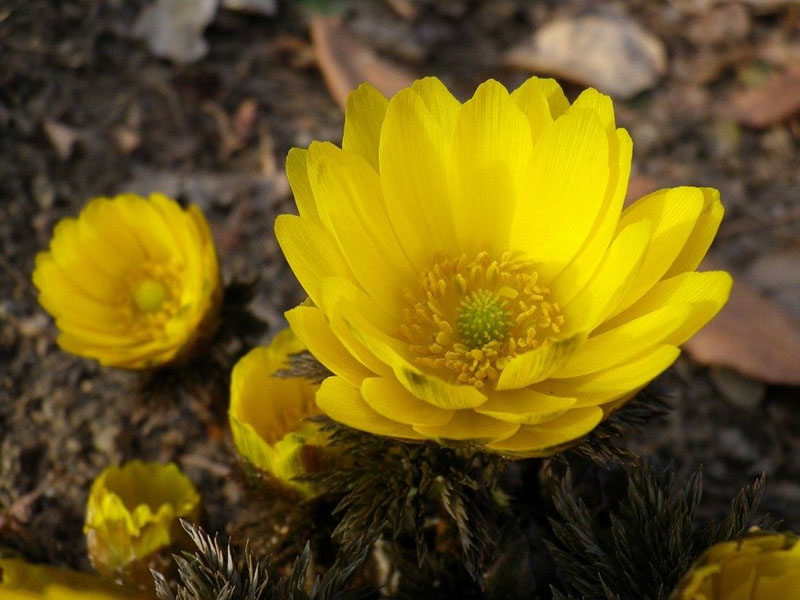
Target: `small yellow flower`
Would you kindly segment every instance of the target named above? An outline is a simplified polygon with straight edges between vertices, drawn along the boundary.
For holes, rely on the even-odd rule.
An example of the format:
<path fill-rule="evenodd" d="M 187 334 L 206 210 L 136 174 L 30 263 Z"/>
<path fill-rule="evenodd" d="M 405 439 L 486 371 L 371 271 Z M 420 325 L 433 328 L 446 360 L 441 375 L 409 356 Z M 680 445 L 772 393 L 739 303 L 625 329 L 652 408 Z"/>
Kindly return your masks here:
<path fill-rule="evenodd" d="M 191 481 L 173 464 L 164 465 L 133 460 L 120 467 L 110 467 L 103 471 L 93 483 L 88 501 L 84 530 L 86 534 L 88 551 L 94 567 L 103 576 L 112 577 L 124 571 L 126 567 L 175 542 L 181 532 L 179 518 L 196 521 L 200 507 L 200 496 Z"/>
<path fill-rule="evenodd" d="M 632 143 L 627 131 L 616 127 L 611 98 L 589 88 L 570 105 L 555 80 L 532 78 L 510 94 L 496 80 L 483 83 L 467 103 L 458 102 L 437 78 L 426 78 L 388 99 L 366 84 L 348 98 L 342 148 L 319 142 L 289 152 L 287 170 L 300 216 L 280 215 L 275 232 L 288 262 L 313 302 L 286 313 L 293 331 L 334 375 L 323 382 L 315 400 L 332 419 L 365 431 L 398 438 L 466 442 L 512 456 L 544 456 L 581 437 L 676 360 L 680 345 L 715 316 L 728 297 L 731 279 L 726 272 L 694 272 L 714 237 L 723 212 L 716 189 L 685 187 L 656 191 L 622 210 L 631 166 Z"/>
<path fill-rule="evenodd" d="M 66 218 L 57 223 L 48 250 L 37 255 L 33 281 L 39 291 L 39 302 L 55 319 L 60 332 L 57 343 L 66 351 L 98 360 L 103 365 L 129 369 L 144 369 L 183 358 L 198 338 L 208 334 L 221 300 L 221 287 L 215 247 L 206 221 L 196 205 L 183 210 L 178 203 L 160 194 L 152 194 L 148 199 L 130 194 L 91 200 L 76 219 Z"/>
<path fill-rule="evenodd" d="M 319 432 L 318 425 L 305 421 L 306 418 L 320 413 L 313 400 L 317 387 L 304 379 L 274 377 L 275 372 L 287 367 L 288 356 L 306 349 L 288 328 L 277 334 L 268 347 L 260 347 L 252 350 L 235 365 L 231 378 L 231 401 L 229 415 L 234 442 L 239 453 L 250 465 L 305 494 L 313 493 L 308 484 L 293 480 L 298 476 L 314 471 L 318 466 L 320 447 L 325 444 L 325 436 Z"/>
<path fill-rule="evenodd" d="M 714 545 L 697 561 L 671 596 L 669 600 L 795 600 L 800 598 L 800 538 L 790 533 L 773 534 L 756 532 L 738 540 Z"/>
<path fill-rule="evenodd" d="M 145 600 L 146 596 L 108 582 L 96 576 L 45 565 L 32 564 L 16 558 L 0 558 L 0 599 L 5 600 Z"/>

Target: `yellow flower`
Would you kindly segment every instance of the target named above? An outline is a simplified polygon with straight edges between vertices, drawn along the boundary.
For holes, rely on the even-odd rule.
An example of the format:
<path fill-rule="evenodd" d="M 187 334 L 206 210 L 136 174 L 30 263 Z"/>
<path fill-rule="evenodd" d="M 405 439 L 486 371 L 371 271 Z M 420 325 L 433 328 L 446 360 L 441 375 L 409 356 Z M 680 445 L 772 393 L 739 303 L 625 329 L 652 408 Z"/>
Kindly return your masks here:
<path fill-rule="evenodd" d="M 304 379 L 274 377 L 275 372 L 286 367 L 289 355 L 303 351 L 305 347 L 288 328 L 277 334 L 269 346 L 253 349 L 234 366 L 231 378 L 231 401 L 229 415 L 234 442 L 240 455 L 254 467 L 305 494 L 313 493 L 308 484 L 292 480 L 296 477 L 314 471 L 320 458 L 318 446 L 325 445 L 325 436 L 319 432 L 319 426 L 303 420 L 320 412 L 313 401 L 317 387 Z"/>
<path fill-rule="evenodd" d="M 133 460 L 120 467 L 108 467 L 93 482 L 88 501 L 84 530 L 86 534 L 88 551 L 94 567 L 103 576 L 114 576 L 132 564 L 175 542 L 181 532 L 179 519 L 196 520 L 199 514 L 200 496 L 191 481 L 172 463 L 164 465 Z"/>
<path fill-rule="evenodd" d="M 110 583 L 96 576 L 45 565 L 31 564 L 17 558 L 0 558 L 0 599 L 5 600 L 145 600 L 144 595 Z"/>
<path fill-rule="evenodd" d="M 632 142 L 626 130 L 616 128 L 611 99 L 589 88 L 570 105 L 554 80 L 532 78 L 511 94 L 497 81 L 487 81 L 462 106 L 436 78 L 426 78 L 388 100 L 366 84 L 348 98 L 342 147 L 314 142 L 308 150 L 291 149 L 286 166 L 300 216 L 280 215 L 274 228 L 284 254 L 314 305 L 295 308 L 286 315 L 294 332 L 334 375 L 323 382 L 316 398 L 318 406 L 333 419 L 362 430 L 397 438 L 463 441 L 514 456 L 546 455 L 586 434 L 678 357 L 680 345 L 713 317 L 727 299 L 732 279 L 724 272 L 694 273 L 713 238 L 724 210 L 714 189 L 683 187 L 654 192 L 622 210 L 631 164 Z"/>
<path fill-rule="evenodd" d="M 795 600 L 800 597 L 800 540 L 793 534 L 771 534 L 758 532 L 735 541 L 719 543 L 713 546 L 697 561 L 671 596 L 671 600 Z"/>
<path fill-rule="evenodd" d="M 66 218 L 57 223 L 48 250 L 37 255 L 33 281 L 40 293 L 39 302 L 55 319 L 60 332 L 58 343 L 65 351 L 98 360 L 103 365 L 129 369 L 143 369 L 183 358 L 198 338 L 208 333 L 221 299 L 221 288 L 215 247 L 206 221 L 196 205 L 184 210 L 174 201 L 160 194 L 153 194 L 147 199 L 130 194 L 91 200 L 76 219 Z"/>

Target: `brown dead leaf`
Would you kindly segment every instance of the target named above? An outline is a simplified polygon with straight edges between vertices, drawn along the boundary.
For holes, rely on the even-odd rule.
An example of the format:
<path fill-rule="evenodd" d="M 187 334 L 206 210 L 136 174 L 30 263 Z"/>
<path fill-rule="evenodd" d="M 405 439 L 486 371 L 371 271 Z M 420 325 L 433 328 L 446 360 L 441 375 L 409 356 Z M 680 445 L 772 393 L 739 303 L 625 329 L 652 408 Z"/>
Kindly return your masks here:
<path fill-rule="evenodd" d="M 505 65 L 537 73 L 547 73 L 586 85 L 590 85 L 613 96 L 625 99 L 653 87 L 667 69 L 666 50 L 661 40 L 646 30 L 636 21 L 628 17 L 596 14 L 556 20 L 546 24 L 536 31 L 531 38 L 512 48 L 504 57 Z"/>
<path fill-rule="evenodd" d="M 258 112 L 258 101 L 253 98 L 246 98 L 240 104 L 234 114 L 232 120 L 232 130 L 235 136 L 244 143 L 251 136 Z"/>
<path fill-rule="evenodd" d="M 731 98 L 730 105 L 732 117 L 745 126 L 756 128 L 766 128 L 790 118 L 800 111 L 800 69 L 791 69 L 784 72 L 773 74 L 764 86 L 757 88 L 740 91 Z"/>
<path fill-rule="evenodd" d="M 685 350 L 697 361 L 703 364 L 731 368 L 749 377 L 769 383 L 795 385 L 800 384 L 800 324 L 775 304 L 741 281 L 734 281 L 729 302 L 716 317 L 705 328 L 684 344 Z M 709 268 L 719 268 L 707 261 L 703 264 Z"/>
<path fill-rule="evenodd" d="M 365 46 L 348 32 L 338 17 L 314 16 L 310 24 L 310 32 L 317 62 L 332 96 L 341 107 L 345 107 L 348 94 L 362 83 L 367 81 L 388 97 L 411 84 L 415 77 L 406 70 L 393 65 L 378 57 L 372 50 Z"/>

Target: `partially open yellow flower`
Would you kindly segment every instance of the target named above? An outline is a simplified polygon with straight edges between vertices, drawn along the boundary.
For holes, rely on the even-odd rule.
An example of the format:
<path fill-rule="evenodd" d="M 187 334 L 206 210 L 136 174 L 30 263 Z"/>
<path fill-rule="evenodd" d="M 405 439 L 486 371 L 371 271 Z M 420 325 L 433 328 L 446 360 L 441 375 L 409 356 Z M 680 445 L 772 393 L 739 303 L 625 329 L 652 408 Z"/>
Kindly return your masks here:
<path fill-rule="evenodd" d="M 17 558 L 0 558 L 0 599 L 5 600 L 146 600 L 142 594 L 110 583 L 96 576 L 46 565 L 32 564 Z"/>
<path fill-rule="evenodd" d="M 319 432 L 319 426 L 304 419 L 321 413 L 313 401 L 317 386 L 304 379 L 274 377 L 276 372 L 287 367 L 289 355 L 303 351 L 305 347 L 288 328 L 277 334 L 268 347 L 260 347 L 252 350 L 235 365 L 231 378 L 231 401 L 229 415 L 234 442 L 239 453 L 250 465 L 305 494 L 311 494 L 312 490 L 308 483 L 294 481 L 296 477 L 312 472 L 319 466 L 319 446 L 325 445 L 325 435 Z"/>
<path fill-rule="evenodd" d="M 698 560 L 672 595 L 670 600 L 795 600 L 800 598 L 800 541 L 797 536 L 787 533 L 755 533 L 738 540 L 720 543 L 713 546 Z"/>
<path fill-rule="evenodd" d="M 103 365 L 139 370 L 183 358 L 198 338 L 208 334 L 221 300 L 221 286 L 215 247 L 206 221 L 196 205 L 184 210 L 178 203 L 160 194 L 152 194 L 148 199 L 129 194 L 91 200 L 76 219 L 66 217 L 57 224 L 48 250 L 37 255 L 33 281 L 40 293 L 39 302 L 55 319 L 60 332 L 58 343 L 65 351 L 98 360 Z"/>
<path fill-rule="evenodd" d="M 462 441 L 515 456 L 545 455 L 585 434 L 675 360 L 679 345 L 709 321 L 727 300 L 732 279 L 724 272 L 694 273 L 714 236 L 723 212 L 716 190 L 686 187 L 656 191 L 622 210 L 630 170 L 632 143 L 625 129 L 616 129 L 611 99 L 589 88 L 570 105 L 554 80 L 532 78 L 511 94 L 497 81 L 486 81 L 463 106 L 436 78 L 426 78 L 388 100 L 366 84 L 348 98 L 342 147 L 322 142 L 289 152 L 287 171 L 300 214 L 279 216 L 275 231 L 287 260 L 315 306 L 301 306 L 286 314 L 292 328 L 313 354 L 336 375 L 324 381 L 317 395 L 318 406 L 333 419 L 362 430 L 399 438 Z"/>
<path fill-rule="evenodd" d="M 164 465 L 133 460 L 119 467 L 109 467 L 101 473 L 93 483 L 87 505 L 86 519 L 84 528 L 90 558 L 95 569 L 103 576 L 111 577 L 122 572 L 130 565 L 173 543 L 182 534 L 179 519 L 196 520 L 200 510 L 200 496 L 193 484 L 173 463 Z"/>

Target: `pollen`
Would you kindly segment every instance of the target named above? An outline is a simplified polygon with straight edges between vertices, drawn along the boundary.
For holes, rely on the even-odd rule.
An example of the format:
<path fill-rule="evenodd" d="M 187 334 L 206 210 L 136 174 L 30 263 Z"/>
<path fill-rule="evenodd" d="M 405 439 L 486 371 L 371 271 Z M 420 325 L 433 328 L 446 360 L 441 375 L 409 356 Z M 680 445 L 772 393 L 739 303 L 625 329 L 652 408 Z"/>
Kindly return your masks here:
<path fill-rule="evenodd" d="M 564 319 L 558 304 L 552 300 L 550 290 L 539 283 L 534 263 L 520 259 L 508 250 L 496 258 L 484 251 L 471 258 L 465 254 L 454 258 L 437 254 L 431 267 L 422 273 L 418 285 L 405 290 L 403 319 L 397 334 L 409 344 L 418 365 L 457 382 L 481 388 L 494 385 L 503 369 L 510 359 L 519 354 L 554 342 L 563 327 Z"/>

